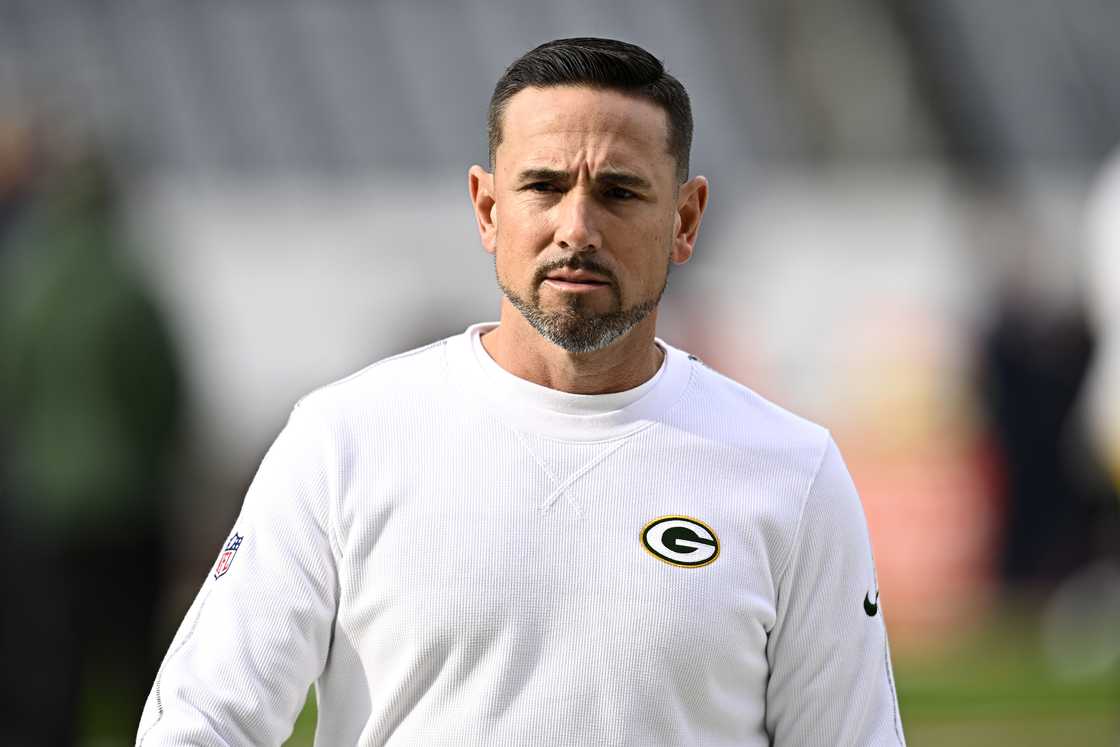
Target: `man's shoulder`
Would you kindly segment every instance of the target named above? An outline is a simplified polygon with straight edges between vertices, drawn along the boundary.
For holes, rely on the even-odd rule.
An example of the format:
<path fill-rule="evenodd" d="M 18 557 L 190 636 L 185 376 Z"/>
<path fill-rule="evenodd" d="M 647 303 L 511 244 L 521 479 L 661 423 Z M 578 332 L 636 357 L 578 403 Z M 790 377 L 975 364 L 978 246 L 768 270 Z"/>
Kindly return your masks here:
<path fill-rule="evenodd" d="M 444 349 L 451 338 L 444 338 L 413 349 L 378 360 L 351 374 L 313 390 L 297 402 L 296 409 L 313 410 L 325 416 L 332 417 L 380 408 L 392 404 L 405 406 L 418 397 L 430 395 L 432 388 L 445 381 L 445 360 Z"/>
<path fill-rule="evenodd" d="M 694 367 L 691 395 L 686 398 L 687 407 L 682 410 L 681 416 L 702 425 L 710 436 L 731 445 L 758 446 L 767 445 L 788 448 L 805 448 L 820 453 L 831 436 L 824 426 L 789 410 L 744 384 L 732 379 L 707 365 L 694 355 L 688 355 Z"/>

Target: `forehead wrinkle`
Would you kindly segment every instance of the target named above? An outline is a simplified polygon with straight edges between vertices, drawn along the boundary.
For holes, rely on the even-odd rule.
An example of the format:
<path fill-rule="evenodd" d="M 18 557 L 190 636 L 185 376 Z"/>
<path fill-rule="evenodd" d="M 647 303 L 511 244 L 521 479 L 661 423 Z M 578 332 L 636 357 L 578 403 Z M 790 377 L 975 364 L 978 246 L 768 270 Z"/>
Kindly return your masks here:
<path fill-rule="evenodd" d="M 652 141 L 640 134 L 628 131 L 629 128 L 604 128 L 592 126 L 556 128 L 545 127 L 531 128 L 525 134 L 525 139 L 530 141 L 534 139 L 543 138 L 562 141 L 551 146 L 557 150 L 577 149 L 595 152 L 619 148 L 620 143 L 625 150 L 634 147 L 640 152 L 657 145 L 656 140 Z M 669 154 L 666 147 L 665 153 Z"/>
<path fill-rule="evenodd" d="M 608 158 L 597 163 L 596 159 L 588 160 L 581 157 L 572 162 L 565 159 L 532 159 L 515 170 L 513 178 L 516 182 L 522 182 L 540 180 L 557 180 L 569 183 L 581 181 L 585 174 L 589 182 L 599 184 L 609 184 L 646 190 L 655 189 L 655 176 L 646 169 L 640 161 L 631 165 L 616 158 Z"/>
<path fill-rule="evenodd" d="M 630 147 L 623 142 L 633 138 L 622 137 L 622 142 L 612 137 L 603 142 L 551 143 L 545 147 L 525 148 L 531 153 L 518 168 L 519 173 L 534 170 L 552 170 L 569 174 L 586 172 L 592 177 L 609 176 L 636 177 L 652 183 L 653 178 L 646 166 L 647 159 L 643 158 L 641 150 Z"/>

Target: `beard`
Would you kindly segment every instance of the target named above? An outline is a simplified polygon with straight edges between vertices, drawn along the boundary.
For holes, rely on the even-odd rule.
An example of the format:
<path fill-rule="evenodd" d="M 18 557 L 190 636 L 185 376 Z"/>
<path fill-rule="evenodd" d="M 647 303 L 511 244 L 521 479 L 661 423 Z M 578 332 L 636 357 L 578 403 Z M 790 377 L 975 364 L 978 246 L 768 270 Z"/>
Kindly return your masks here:
<path fill-rule="evenodd" d="M 499 287 L 510 302 L 539 334 L 554 344 L 571 353 L 589 353 L 605 348 L 623 336 L 644 319 L 657 307 L 666 288 L 672 262 L 668 262 L 664 281 L 658 291 L 651 297 L 628 308 L 623 308 L 619 285 L 613 272 L 589 258 L 581 255 L 574 255 L 567 259 L 548 263 L 540 267 L 535 273 L 528 298 L 521 296 L 505 284 L 498 273 L 495 256 L 495 270 Z M 550 273 L 563 268 L 574 270 L 583 269 L 607 278 L 612 301 L 607 311 L 595 311 L 588 299 L 579 294 L 567 294 L 563 306 L 549 311 L 541 307 L 539 288 Z"/>

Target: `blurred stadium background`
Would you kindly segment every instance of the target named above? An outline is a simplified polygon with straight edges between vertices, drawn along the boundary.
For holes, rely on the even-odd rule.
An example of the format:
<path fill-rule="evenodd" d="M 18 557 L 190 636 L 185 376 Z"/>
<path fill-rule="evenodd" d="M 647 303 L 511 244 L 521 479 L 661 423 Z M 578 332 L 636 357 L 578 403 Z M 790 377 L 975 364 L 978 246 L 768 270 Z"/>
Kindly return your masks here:
<path fill-rule="evenodd" d="M 910 745 L 1120 745 L 1120 161 L 1110 160 L 1120 141 L 1120 5 L 1102 0 L 630 0 L 626 2 L 176 0 L 0 0 L 0 516 L 5 587 L 0 741 L 6 744 L 128 744 L 159 659 L 225 537 L 258 462 L 300 395 L 376 359 L 497 316 L 497 293 L 468 208 L 465 169 L 485 159 L 485 109 L 493 84 L 513 58 L 548 38 L 607 35 L 639 43 L 660 56 L 691 92 L 696 122 L 693 169 L 710 177 L 714 193 L 695 259 L 672 275 L 660 335 L 765 395 L 833 429 L 860 489 L 871 529 Z M 311 744 L 313 696 L 289 744 Z"/>

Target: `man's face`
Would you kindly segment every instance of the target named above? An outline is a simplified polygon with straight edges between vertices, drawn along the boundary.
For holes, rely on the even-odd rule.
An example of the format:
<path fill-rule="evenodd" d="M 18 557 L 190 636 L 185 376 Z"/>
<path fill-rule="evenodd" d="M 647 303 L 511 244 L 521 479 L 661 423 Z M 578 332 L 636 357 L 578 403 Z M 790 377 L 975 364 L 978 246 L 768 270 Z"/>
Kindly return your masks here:
<path fill-rule="evenodd" d="M 483 242 L 494 255 L 498 283 L 508 300 L 542 336 L 571 352 L 589 352 L 609 345 L 654 311 L 664 290 L 670 263 L 686 261 L 691 251 L 691 237 L 685 246 L 679 239 L 681 221 L 675 159 L 668 151 L 668 119 L 665 111 L 653 103 L 616 92 L 569 86 L 524 89 L 510 99 L 502 119 L 502 141 L 496 153 L 494 175 L 472 169 L 472 190 L 481 225 L 490 219 L 490 231 L 483 226 Z M 489 188 L 492 201 L 480 201 L 476 193 Z"/>

